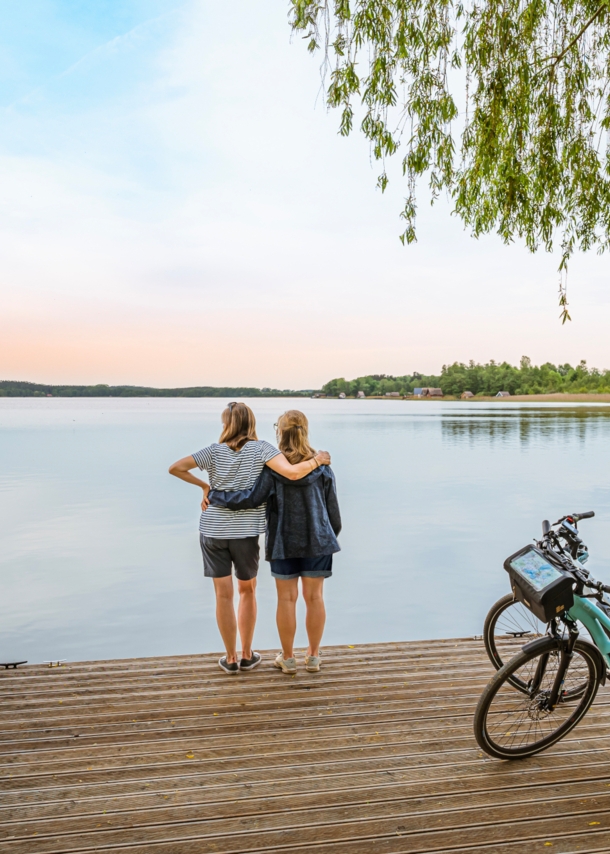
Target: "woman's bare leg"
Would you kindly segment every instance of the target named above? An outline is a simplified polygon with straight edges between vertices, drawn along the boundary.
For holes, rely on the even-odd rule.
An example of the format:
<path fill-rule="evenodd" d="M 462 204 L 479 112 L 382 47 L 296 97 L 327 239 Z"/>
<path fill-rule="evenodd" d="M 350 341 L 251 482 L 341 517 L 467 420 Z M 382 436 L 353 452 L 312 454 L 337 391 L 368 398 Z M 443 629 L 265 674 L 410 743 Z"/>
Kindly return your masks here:
<path fill-rule="evenodd" d="M 252 659 L 252 642 L 257 616 L 256 585 L 256 578 L 246 581 L 238 580 L 239 601 L 237 621 L 242 648 L 242 658 L 248 659 Z"/>
<path fill-rule="evenodd" d="M 234 606 L 233 580 L 231 576 L 213 579 L 216 597 L 216 617 L 218 626 L 226 651 L 227 663 L 237 662 L 236 644 L 237 628 Z"/>
<path fill-rule="evenodd" d="M 323 586 L 324 578 L 316 578 L 302 577 L 303 596 L 306 604 L 306 627 L 309 643 L 307 655 L 319 657 L 320 652 L 320 645 L 325 625 L 326 617 L 325 606 L 323 596 Z"/>
<path fill-rule="evenodd" d="M 283 658 L 286 659 L 294 657 L 293 645 L 296 632 L 296 604 L 298 596 L 298 578 L 282 580 L 276 578 L 276 585 L 278 598 L 276 618 L 281 645 Z"/>

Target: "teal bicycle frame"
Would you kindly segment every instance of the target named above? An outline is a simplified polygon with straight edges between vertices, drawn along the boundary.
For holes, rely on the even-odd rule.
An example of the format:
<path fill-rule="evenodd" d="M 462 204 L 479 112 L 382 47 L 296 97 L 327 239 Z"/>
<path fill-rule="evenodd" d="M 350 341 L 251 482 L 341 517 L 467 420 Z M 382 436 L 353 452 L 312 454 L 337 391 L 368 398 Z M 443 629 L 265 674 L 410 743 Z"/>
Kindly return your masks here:
<path fill-rule="evenodd" d="M 597 647 L 605 660 L 606 665 L 610 667 L 610 638 L 604 631 L 604 627 L 610 632 L 610 618 L 599 608 L 594 604 L 592 600 L 575 595 L 573 605 L 568 611 L 566 616 L 574 621 L 580 621 L 586 628 L 589 632 L 594 643 Z"/>

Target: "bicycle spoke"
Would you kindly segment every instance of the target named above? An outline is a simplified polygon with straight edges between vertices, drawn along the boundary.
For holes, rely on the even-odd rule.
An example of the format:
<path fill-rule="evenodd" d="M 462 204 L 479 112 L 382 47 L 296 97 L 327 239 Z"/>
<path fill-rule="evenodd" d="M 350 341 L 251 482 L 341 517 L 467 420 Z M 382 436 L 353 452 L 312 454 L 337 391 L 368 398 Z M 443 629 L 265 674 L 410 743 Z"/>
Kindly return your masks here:
<path fill-rule="evenodd" d="M 526 636 L 530 639 L 541 636 L 544 632 L 544 625 L 537 620 L 532 613 L 519 602 L 514 602 L 511 606 L 504 611 L 497 620 L 495 633 L 496 637 L 513 636 Z"/>
<path fill-rule="evenodd" d="M 555 740 L 557 733 L 568 732 L 581 717 L 581 708 L 586 709 L 595 695 L 596 685 L 590 690 L 591 683 L 596 681 L 596 672 L 589 655 L 576 648 L 565 674 L 559 702 L 551 710 L 549 701 L 561 660 L 560 649 L 551 647 L 545 652 L 523 652 L 513 660 L 499 686 L 494 691 L 484 713 L 486 742 L 480 742 L 487 750 L 491 746 L 492 755 L 524 755 L 534 752 Z M 537 674 L 541 681 L 533 693 L 531 687 Z M 546 659 L 546 665 L 543 674 L 538 674 L 539 664 Z M 581 697 L 580 703 L 574 703 L 574 691 Z M 515 679 L 523 688 L 515 690 L 514 683 Z"/>

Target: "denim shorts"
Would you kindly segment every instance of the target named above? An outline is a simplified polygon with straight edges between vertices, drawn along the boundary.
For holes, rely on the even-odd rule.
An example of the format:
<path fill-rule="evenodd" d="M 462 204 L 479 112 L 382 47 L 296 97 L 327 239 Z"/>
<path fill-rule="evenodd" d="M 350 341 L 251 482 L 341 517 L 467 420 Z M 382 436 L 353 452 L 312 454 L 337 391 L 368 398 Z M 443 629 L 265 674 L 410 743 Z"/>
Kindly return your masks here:
<path fill-rule="evenodd" d="M 318 578 L 316 577 L 327 578 L 332 575 L 332 564 L 333 554 L 312 558 L 291 558 L 271 561 L 271 573 L 274 578 L 286 580 L 301 577 Z"/>

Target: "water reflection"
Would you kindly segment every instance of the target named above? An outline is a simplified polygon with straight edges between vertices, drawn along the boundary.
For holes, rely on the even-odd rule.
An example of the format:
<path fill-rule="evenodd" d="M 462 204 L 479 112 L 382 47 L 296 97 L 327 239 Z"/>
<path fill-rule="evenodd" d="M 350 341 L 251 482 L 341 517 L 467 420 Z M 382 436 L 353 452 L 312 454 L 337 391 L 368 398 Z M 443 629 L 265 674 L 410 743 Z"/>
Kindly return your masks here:
<path fill-rule="evenodd" d="M 274 441 L 273 425 L 280 411 L 291 406 L 307 412 L 316 446 L 331 449 L 344 523 L 341 544 L 325 594 L 328 610 L 326 643 L 353 643 L 480 634 L 489 605 L 510 590 L 502 561 L 539 533 L 541 519 L 592 509 L 597 515 L 582 526 L 594 576 L 610 581 L 610 488 L 608 484 L 610 408 L 541 406 L 516 404 L 476 405 L 459 402 L 290 400 L 253 400 L 260 438 Z M 203 577 L 198 539 L 199 495 L 167 474 L 168 462 L 218 439 L 220 414 L 224 401 L 212 399 L 5 399 L 0 399 L 0 660 L 80 659 L 179 654 L 220 649 L 211 583 Z M 266 563 L 259 572 L 259 618 L 254 642 L 262 649 L 276 646 L 275 586 Z M 304 643 L 301 619 L 297 643 Z"/>
<path fill-rule="evenodd" d="M 598 407 L 586 408 L 581 406 L 572 408 L 565 407 L 554 409 L 516 409 L 512 411 L 500 410 L 445 412 L 441 419 L 441 427 L 444 440 L 457 444 L 465 442 L 472 444 L 486 441 L 490 443 L 519 443 L 526 445 L 532 442 L 561 441 L 584 443 L 587 437 L 603 434 L 610 429 L 610 409 Z"/>

